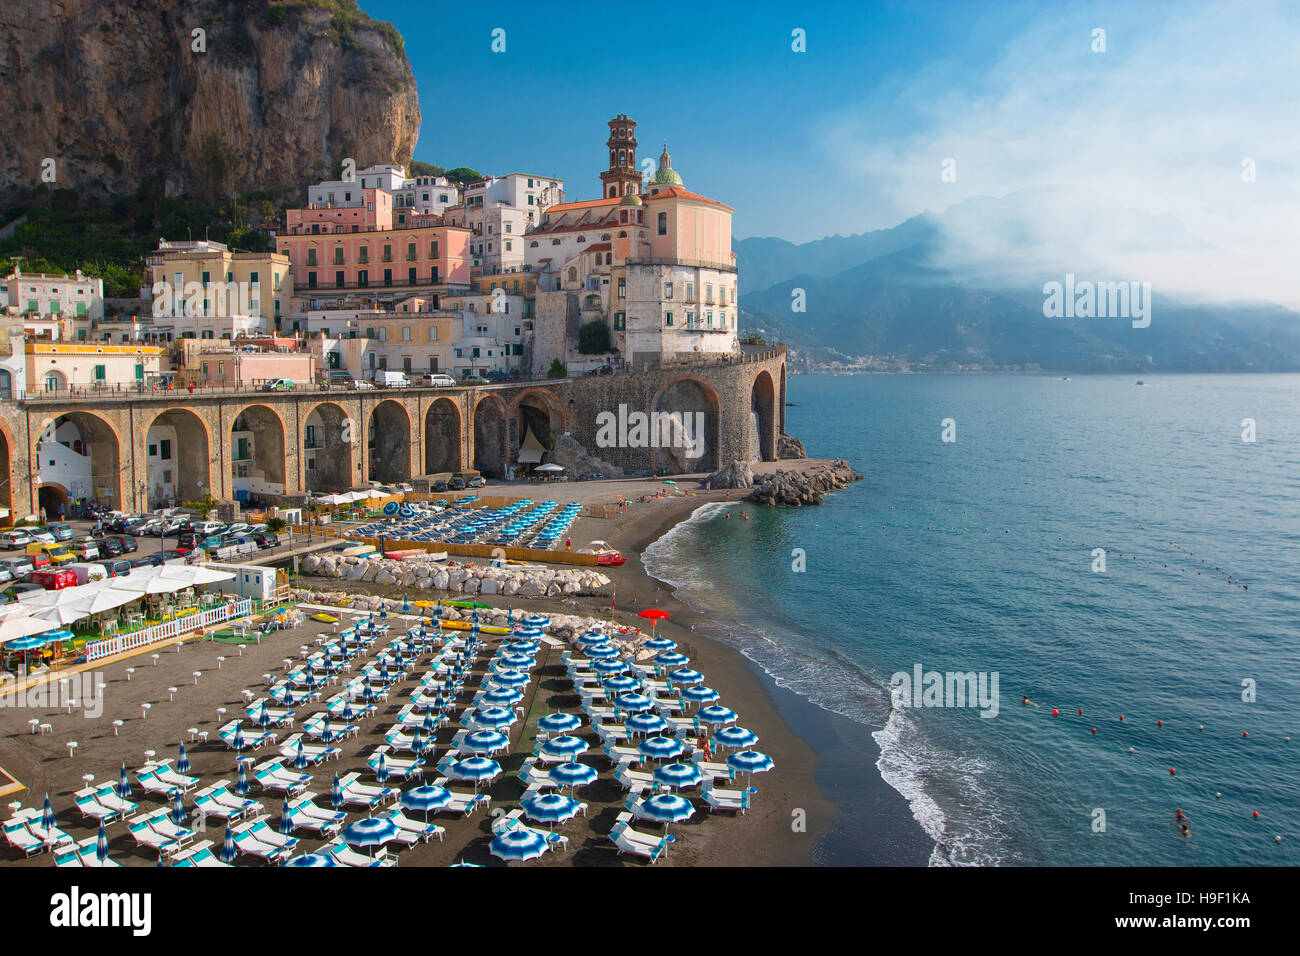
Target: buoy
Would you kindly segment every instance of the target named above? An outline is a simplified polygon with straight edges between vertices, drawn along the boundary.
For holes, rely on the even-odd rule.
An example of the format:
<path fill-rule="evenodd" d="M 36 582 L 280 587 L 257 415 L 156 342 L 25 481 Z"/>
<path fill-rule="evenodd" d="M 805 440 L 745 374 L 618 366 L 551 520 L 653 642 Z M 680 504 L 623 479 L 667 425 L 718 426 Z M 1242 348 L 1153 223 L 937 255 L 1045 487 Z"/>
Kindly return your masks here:
<path fill-rule="evenodd" d="M 1157 723 L 1157 726 L 1163 726 L 1163 720 L 1158 719 L 1156 723 Z"/>
<path fill-rule="evenodd" d="M 1253 811 L 1252 814 L 1252 818 L 1258 818 L 1259 814 L 1259 812 L 1257 811 Z"/>
<path fill-rule="evenodd" d="M 1081 715 L 1083 714 L 1083 709 L 1081 708 L 1078 709 L 1078 714 Z"/>
<path fill-rule="evenodd" d="M 1247 737 L 1248 736 L 1248 732 L 1243 731 L 1242 734 L 1243 737 Z"/>
<path fill-rule="evenodd" d="M 1205 726 L 1202 725 L 1198 726 L 1198 731 L 1203 731 L 1204 727 Z"/>
<path fill-rule="evenodd" d="M 1214 796 L 1216 800 L 1220 799 L 1222 795 L 1221 792 L 1216 792 Z"/>
<path fill-rule="evenodd" d="M 1097 729 L 1095 727 L 1091 728 L 1091 733 L 1095 735 L 1097 733 Z"/>
<path fill-rule="evenodd" d="M 1120 714 L 1118 719 L 1121 721 L 1125 720 L 1124 719 L 1124 715 Z"/>
<path fill-rule="evenodd" d="M 1059 716 L 1059 710 L 1055 709 L 1053 709 L 1052 714 L 1053 718 Z"/>
<path fill-rule="evenodd" d="M 1175 775 L 1176 771 L 1175 768 L 1170 768 L 1169 772 L 1171 776 L 1172 775 Z"/>

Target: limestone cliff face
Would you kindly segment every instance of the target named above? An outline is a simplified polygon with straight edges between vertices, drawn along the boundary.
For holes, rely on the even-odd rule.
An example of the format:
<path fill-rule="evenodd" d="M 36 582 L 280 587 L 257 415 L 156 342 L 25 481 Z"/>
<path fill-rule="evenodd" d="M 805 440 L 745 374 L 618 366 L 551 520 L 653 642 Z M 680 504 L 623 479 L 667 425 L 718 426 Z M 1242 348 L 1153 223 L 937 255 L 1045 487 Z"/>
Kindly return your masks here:
<path fill-rule="evenodd" d="M 5 91 L 0 112 L 0 202 L 41 183 L 42 161 L 54 158 L 58 185 L 96 196 L 133 192 L 142 184 L 197 198 L 216 198 L 257 189 L 301 189 L 307 182 L 332 175 L 339 160 L 352 156 L 360 169 L 377 162 L 409 163 L 417 138 L 420 118 L 415 82 L 405 55 L 393 47 L 391 28 L 321 10 L 255 0 L 36 0 L 0 3 L 0 81 Z M 205 30 L 206 52 L 194 52 L 193 30 Z"/>

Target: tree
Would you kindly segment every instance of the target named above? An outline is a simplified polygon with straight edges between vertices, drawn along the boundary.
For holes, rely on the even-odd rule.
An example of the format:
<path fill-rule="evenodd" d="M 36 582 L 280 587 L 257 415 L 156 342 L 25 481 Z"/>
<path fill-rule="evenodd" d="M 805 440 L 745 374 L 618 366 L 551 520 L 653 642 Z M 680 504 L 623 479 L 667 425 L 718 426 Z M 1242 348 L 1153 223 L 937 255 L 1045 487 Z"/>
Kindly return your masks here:
<path fill-rule="evenodd" d="M 408 169 L 408 175 L 413 177 L 418 176 L 443 176 L 446 172 L 443 167 L 422 161 L 412 160 Z"/>
<path fill-rule="evenodd" d="M 547 377 L 553 379 L 560 379 L 567 377 L 567 371 L 564 364 L 558 358 L 554 358 L 547 373 Z"/>
<path fill-rule="evenodd" d="M 611 348 L 611 339 L 609 327 L 603 320 L 596 319 L 586 323 L 580 327 L 578 339 L 578 351 L 582 354 L 599 354 L 609 352 Z"/>
<path fill-rule="evenodd" d="M 286 526 L 284 519 L 277 517 L 272 517 L 266 521 L 268 532 L 277 534 L 284 530 Z"/>
<path fill-rule="evenodd" d="M 486 177 L 478 171 L 468 167 L 458 167 L 453 169 L 447 170 L 444 174 L 449 181 L 462 185 L 466 183 L 480 181 Z"/>

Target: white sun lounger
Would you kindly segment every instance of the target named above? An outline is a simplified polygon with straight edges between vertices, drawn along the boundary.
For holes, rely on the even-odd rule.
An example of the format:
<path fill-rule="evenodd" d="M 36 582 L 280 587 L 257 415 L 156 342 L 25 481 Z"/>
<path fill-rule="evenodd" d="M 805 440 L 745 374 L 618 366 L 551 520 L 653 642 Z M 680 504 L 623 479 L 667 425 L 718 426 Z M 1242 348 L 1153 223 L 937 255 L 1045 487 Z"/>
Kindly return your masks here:
<path fill-rule="evenodd" d="M 390 775 L 408 780 L 415 778 L 422 778 L 424 770 L 425 761 L 424 757 L 408 758 L 393 757 L 387 745 L 379 745 L 367 760 L 367 766 L 373 771 L 377 773 L 379 764 L 379 755 L 384 754 L 385 768 Z"/>
<path fill-rule="evenodd" d="M 751 794 L 748 789 L 738 790 L 713 788 L 711 780 L 707 780 L 701 789 L 701 798 L 714 810 L 736 811 L 742 814 L 750 807 Z"/>
<path fill-rule="evenodd" d="M 126 820 L 126 824 L 137 845 L 153 850 L 162 856 L 168 856 L 175 852 L 179 849 L 179 844 L 174 840 L 162 836 L 151 827 L 147 818 L 141 816 Z"/>
<path fill-rule="evenodd" d="M 292 761 L 297 758 L 298 744 L 301 740 L 304 758 L 314 766 L 325 760 L 341 758 L 342 750 L 331 746 L 312 743 L 304 740 L 302 734 L 294 734 L 285 740 L 284 744 L 280 746 L 279 752 L 284 759 Z"/>
<path fill-rule="evenodd" d="M 336 835 L 342 828 L 346 821 L 346 813 L 321 808 L 312 802 L 316 794 L 308 791 L 297 800 L 289 804 L 290 818 L 295 829 L 303 829 L 315 832 L 328 837 Z"/>
<path fill-rule="evenodd" d="M 632 828 L 625 817 L 630 818 L 630 814 L 622 814 L 609 833 L 609 838 L 617 847 L 619 855 L 628 853 L 648 859 L 653 863 L 667 852 L 668 841 L 666 836 L 660 837 L 643 833 Z"/>
<path fill-rule="evenodd" d="M 725 763 L 709 762 L 704 759 L 702 752 L 692 753 L 692 762 L 695 767 L 708 783 L 713 779 L 720 779 L 735 780 L 735 771 Z"/>
<path fill-rule="evenodd" d="M 614 774 L 615 778 L 625 790 L 637 793 L 656 789 L 658 785 L 652 774 L 633 770 L 628 762 L 617 765 Z"/>
<path fill-rule="evenodd" d="M 396 857 L 389 856 L 386 850 L 382 849 L 373 857 L 369 857 L 354 850 L 342 842 L 329 844 L 318 852 L 331 854 L 336 861 L 345 866 L 365 868 L 378 867 L 389 867 L 397 865 Z"/>
<path fill-rule="evenodd" d="M 205 840 L 186 850 L 175 855 L 172 860 L 172 867 L 201 868 L 229 868 L 231 864 L 224 863 L 211 852 L 212 841 Z"/>
<path fill-rule="evenodd" d="M 354 772 L 341 778 L 340 783 L 342 790 L 343 801 L 345 805 L 373 808 L 398 799 L 401 795 L 401 791 L 394 788 L 365 785 L 359 782 L 359 774 Z"/>
<path fill-rule="evenodd" d="M 491 799 L 490 795 L 450 790 L 448 777 L 441 777 L 436 780 L 434 785 L 447 789 L 452 799 L 445 807 L 441 808 L 438 812 L 459 813 L 464 816 L 468 816 L 481 806 L 485 808 L 490 808 Z"/>
<path fill-rule="evenodd" d="M 92 818 L 107 825 L 121 818 L 122 814 L 119 810 L 104 805 L 99 802 L 96 792 L 93 788 L 87 788 L 74 793 L 74 802 L 84 817 Z"/>
<path fill-rule="evenodd" d="M 36 837 L 27 827 L 25 821 L 20 820 L 5 821 L 2 828 L 5 838 L 8 843 L 23 852 L 27 858 L 45 851 L 47 847 L 45 841 Z"/>
<path fill-rule="evenodd" d="M 277 757 L 262 763 L 254 768 L 254 777 L 263 790 L 280 791 L 289 796 L 296 796 L 310 785 L 312 778 L 310 774 L 300 774 L 289 770 L 282 765 L 281 759 Z"/>
<path fill-rule="evenodd" d="M 230 781 L 224 780 L 198 793 L 195 798 L 195 806 L 205 817 L 210 816 L 223 820 L 232 821 L 245 818 L 251 814 L 262 812 L 263 808 L 260 803 L 242 798 L 228 791 L 225 787 Z"/>
<path fill-rule="evenodd" d="M 435 836 L 442 842 L 446 832 L 444 828 L 435 824 L 415 821 L 405 816 L 401 809 L 391 809 L 380 814 L 380 816 L 389 820 L 404 834 L 409 835 L 416 841 L 428 842 Z"/>
<path fill-rule="evenodd" d="M 155 775 L 163 784 L 180 789 L 184 792 L 188 792 L 198 785 L 200 778 L 196 776 L 190 776 L 179 773 L 171 765 L 171 758 L 158 762 L 155 766 Z"/>
<path fill-rule="evenodd" d="M 122 864 L 110 858 L 101 864 L 97 857 L 97 835 L 84 839 L 72 845 L 62 845 L 54 853 L 55 865 L 59 867 L 115 868 L 120 868 Z"/>
<path fill-rule="evenodd" d="M 282 848 L 287 852 L 292 852 L 299 842 L 298 838 L 282 834 L 270 826 L 265 819 L 261 818 L 253 822 L 248 828 L 250 833 L 261 842 Z"/>
<path fill-rule="evenodd" d="M 242 854 L 252 855 L 273 863 L 279 863 L 288 857 L 289 853 L 284 847 L 265 842 L 252 833 L 250 827 L 242 827 L 231 830 L 236 849 Z"/>
<path fill-rule="evenodd" d="M 138 804 L 117 795 L 115 784 L 107 784 L 95 789 L 95 798 L 100 805 L 117 812 L 123 816 L 134 813 L 138 810 Z"/>
<path fill-rule="evenodd" d="M 175 823 L 170 817 L 170 810 L 160 809 L 147 814 L 143 817 L 154 831 L 164 838 L 174 841 L 179 847 L 183 847 L 197 836 L 195 831 Z"/>

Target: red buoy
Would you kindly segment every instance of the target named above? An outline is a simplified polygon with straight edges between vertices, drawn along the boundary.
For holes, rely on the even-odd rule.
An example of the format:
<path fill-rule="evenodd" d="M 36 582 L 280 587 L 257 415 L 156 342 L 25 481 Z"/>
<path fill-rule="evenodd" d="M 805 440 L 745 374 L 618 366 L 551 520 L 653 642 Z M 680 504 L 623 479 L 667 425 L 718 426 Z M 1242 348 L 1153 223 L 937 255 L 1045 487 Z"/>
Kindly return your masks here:
<path fill-rule="evenodd" d="M 1078 714 L 1081 715 L 1083 714 L 1083 709 L 1081 708 L 1078 709 Z"/>
<path fill-rule="evenodd" d="M 1052 714 L 1053 718 L 1059 716 L 1059 710 L 1055 709 L 1053 709 Z"/>
<path fill-rule="evenodd" d="M 1171 776 L 1172 775 L 1175 775 L 1175 768 L 1170 768 L 1169 772 Z"/>
<path fill-rule="evenodd" d="M 1163 726 L 1163 721 L 1161 720 L 1157 720 L 1157 726 Z"/>
<path fill-rule="evenodd" d="M 1097 733 L 1097 729 L 1094 727 L 1095 728 L 1091 728 L 1091 733 L 1095 735 Z"/>
<path fill-rule="evenodd" d="M 1252 813 L 1252 817 L 1256 819 L 1259 815 L 1259 811 L 1253 811 Z"/>
<path fill-rule="evenodd" d="M 1247 737 L 1248 736 L 1248 732 L 1243 731 L 1242 734 L 1243 737 Z"/>
<path fill-rule="evenodd" d="M 1119 720 L 1122 721 L 1124 720 L 1124 715 L 1119 715 Z"/>

